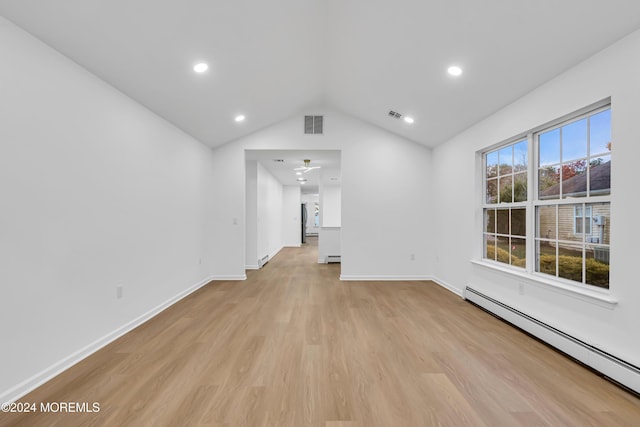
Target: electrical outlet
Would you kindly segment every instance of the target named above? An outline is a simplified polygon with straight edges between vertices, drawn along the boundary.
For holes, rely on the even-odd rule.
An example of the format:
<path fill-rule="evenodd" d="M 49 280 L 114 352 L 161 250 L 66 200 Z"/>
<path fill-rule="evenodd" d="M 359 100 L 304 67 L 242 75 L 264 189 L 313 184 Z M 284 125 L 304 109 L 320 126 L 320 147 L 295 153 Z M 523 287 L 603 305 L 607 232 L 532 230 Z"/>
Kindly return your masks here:
<path fill-rule="evenodd" d="M 524 285 L 523 283 L 519 283 L 518 286 L 519 295 L 524 295 L 525 291 L 524 293 Z"/>
<path fill-rule="evenodd" d="M 202 259 L 200 256 L 199 261 L 200 266 L 202 263 Z"/>
<path fill-rule="evenodd" d="M 410 254 L 410 259 L 411 261 L 415 261 L 415 254 Z"/>
<path fill-rule="evenodd" d="M 117 287 L 116 285 L 116 298 L 119 299 L 123 298 L 123 287 L 122 285 L 118 285 Z"/>

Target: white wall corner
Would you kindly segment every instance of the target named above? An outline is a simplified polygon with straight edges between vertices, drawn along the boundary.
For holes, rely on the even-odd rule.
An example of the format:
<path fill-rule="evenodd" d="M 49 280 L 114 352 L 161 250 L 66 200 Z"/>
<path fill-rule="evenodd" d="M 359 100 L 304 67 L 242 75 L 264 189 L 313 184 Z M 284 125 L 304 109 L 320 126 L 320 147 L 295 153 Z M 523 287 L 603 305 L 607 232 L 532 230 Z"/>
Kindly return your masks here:
<path fill-rule="evenodd" d="M 210 283 L 215 278 L 211 277 L 207 277 L 143 314 L 73 353 L 6 391 L 0 393 L 0 403 L 13 402 L 19 399 L 101 349 L 117 339 L 138 327 L 159 314 L 163 311 L 202 287 Z"/>
<path fill-rule="evenodd" d="M 462 298 L 465 299 L 464 294 L 464 288 L 459 288 L 441 279 L 434 276 L 431 276 L 429 280 L 430 280 L 442 287 L 457 295 Z"/>

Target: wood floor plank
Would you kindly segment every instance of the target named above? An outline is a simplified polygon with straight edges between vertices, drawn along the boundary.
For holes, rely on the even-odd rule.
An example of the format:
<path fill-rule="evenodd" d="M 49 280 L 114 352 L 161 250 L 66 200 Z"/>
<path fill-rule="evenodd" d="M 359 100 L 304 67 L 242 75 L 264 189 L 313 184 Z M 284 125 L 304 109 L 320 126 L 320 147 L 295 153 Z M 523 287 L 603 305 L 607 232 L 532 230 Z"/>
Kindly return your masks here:
<path fill-rule="evenodd" d="M 296 426 L 338 427 L 453 426 L 636 426 L 640 418 L 640 400 L 559 353 L 429 281 L 372 282 L 341 282 L 339 264 L 317 264 L 317 242 L 313 239 L 301 248 L 285 248 L 260 270 L 247 272 L 247 281 L 213 281 L 24 397 L 23 402 L 100 402 L 100 413 L 70 413 L 0 414 L 0 426 Z"/>

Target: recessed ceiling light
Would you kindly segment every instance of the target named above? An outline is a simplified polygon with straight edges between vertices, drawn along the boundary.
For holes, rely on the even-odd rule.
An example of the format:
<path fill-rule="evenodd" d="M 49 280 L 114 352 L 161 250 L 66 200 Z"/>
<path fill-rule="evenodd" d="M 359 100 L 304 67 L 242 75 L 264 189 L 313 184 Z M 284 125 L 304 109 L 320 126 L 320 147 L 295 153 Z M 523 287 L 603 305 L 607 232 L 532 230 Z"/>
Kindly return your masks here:
<path fill-rule="evenodd" d="M 302 175 L 302 172 L 296 172 L 296 175 Z"/>
<path fill-rule="evenodd" d="M 449 74 L 453 76 L 459 76 L 462 74 L 462 70 L 460 67 L 456 66 L 450 66 L 447 71 L 448 71 Z"/>
<path fill-rule="evenodd" d="M 405 115 L 404 120 L 405 122 L 410 124 L 414 123 L 414 119 L 412 117 L 406 116 Z"/>
<path fill-rule="evenodd" d="M 237 122 L 241 122 L 245 120 L 245 116 L 243 115 L 239 115 L 235 117 L 235 121 Z"/>
<path fill-rule="evenodd" d="M 198 73 L 202 73 L 208 70 L 208 64 L 204 63 L 198 63 L 193 67 L 194 71 Z"/>

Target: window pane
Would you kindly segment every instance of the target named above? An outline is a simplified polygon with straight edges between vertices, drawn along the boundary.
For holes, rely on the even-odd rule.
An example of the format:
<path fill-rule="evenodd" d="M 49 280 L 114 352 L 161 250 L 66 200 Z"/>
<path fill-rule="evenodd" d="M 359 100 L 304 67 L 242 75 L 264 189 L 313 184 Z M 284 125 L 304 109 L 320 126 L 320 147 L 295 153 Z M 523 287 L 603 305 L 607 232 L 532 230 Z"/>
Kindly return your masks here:
<path fill-rule="evenodd" d="M 550 199 L 555 199 L 559 197 L 560 191 L 559 178 L 560 180 L 560 167 L 553 167 L 549 166 L 539 170 L 539 199 L 543 200 Z"/>
<path fill-rule="evenodd" d="M 604 156 L 593 159 L 592 157 L 590 164 L 590 195 L 594 196 L 601 195 L 606 195 L 610 194 L 611 159 L 611 156 Z"/>
<path fill-rule="evenodd" d="M 511 209 L 511 235 L 520 236 L 526 236 L 526 211 L 523 207 L 522 209 Z"/>
<path fill-rule="evenodd" d="M 588 205 L 585 207 L 584 214 L 585 217 L 584 224 L 585 233 L 590 235 L 592 230 L 592 207 Z"/>
<path fill-rule="evenodd" d="M 539 166 L 545 166 L 560 163 L 560 129 L 557 129 L 540 134 L 539 139 Z"/>
<path fill-rule="evenodd" d="M 537 208 L 537 218 L 538 220 L 536 237 L 540 238 L 551 239 L 556 239 L 556 206 L 542 206 Z"/>
<path fill-rule="evenodd" d="M 563 162 L 583 158 L 587 156 L 587 118 L 574 122 L 562 127 L 562 158 Z"/>
<path fill-rule="evenodd" d="M 486 202 L 489 204 L 497 203 L 498 201 L 498 181 L 496 177 L 495 179 L 491 179 L 487 181 L 487 189 Z"/>
<path fill-rule="evenodd" d="M 527 171 L 528 161 L 528 154 L 527 141 L 525 140 L 514 145 L 514 168 L 515 172 Z"/>
<path fill-rule="evenodd" d="M 502 234 L 509 235 L 509 209 L 501 209 L 497 211 L 497 233 Z"/>
<path fill-rule="evenodd" d="M 591 156 L 611 152 L 611 110 L 608 109 L 590 117 L 590 152 Z"/>
<path fill-rule="evenodd" d="M 592 285 L 604 288 L 609 288 L 609 247 L 593 246 L 589 245 L 586 249 L 586 283 Z"/>
<path fill-rule="evenodd" d="M 499 150 L 499 162 L 500 168 L 499 174 L 504 175 L 512 173 L 513 165 L 513 147 L 514 146 L 510 145 Z"/>
<path fill-rule="evenodd" d="M 503 263 L 508 264 L 510 263 L 510 255 L 509 251 L 510 239 L 509 237 L 499 237 L 499 235 L 496 239 L 496 260 Z"/>
<path fill-rule="evenodd" d="M 570 197 L 582 197 L 586 196 L 587 182 L 587 177 L 586 173 L 587 167 L 585 160 L 576 160 L 578 161 L 567 162 L 562 165 L 562 188 L 563 198 Z"/>
<path fill-rule="evenodd" d="M 495 233 L 496 227 L 495 228 L 496 220 L 496 213 L 495 209 L 487 209 L 485 213 L 485 232 L 491 233 Z"/>
<path fill-rule="evenodd" d="M 556 276 L 556 244 L 551 242 L 538 241 L 536 246 L 538 263 L 537 262 L 536 271 L 551 275 Z"/>
<path fill-rule="evenodd" d="M 525 268 L 526 264 L 526 239 L 512 238 L 511 241 L 511 265 L 520 267 Z"/>
<path fill-rule="evenodd" d="M 558 276 L 566 279 L 582 283 L 583 264 L 582 248 L 578 246 L 564 245 L 559 246 L 558 269 Z"/>
<path fill-rule="evenodd" d="M 589 243 L 610 244 L 610 204 L 608 203 L 590 204 L 592 210 L 591 227 L 591 235 L 588 241 Z"/>
<path fill-rule="evenodd" d="M 496 251 L 495 250 L 495 246 L 496 240 L 494 236 L 490 235 L 485 235 L 484 244 L 485 247 L 484 256 L 487 259 L 495 260 Z"/>
<path fill-rule="evenodd" d="M 498 151 L 487 153 L 486 158 L 487 167 L 486 176 L 488 178 L 497 177 L 498 171 Z"/>
<path fill-rule="evenodd" d="M 512 202 L 513 198 L 512 194 L 513 192 L 512 179 L 512 175 L 507 176 L 499 178 L 499 203 Z"/>
<path fill-rule="evenodd" d="M 514 202 L 519 202 L 527 200 L 527 173 L 525 172 L 523 173 L 519 173 L 514 176 Z"/>
<path fill-rule="evenodd" d="M 576 216 L 576 207 L 580 207 L 583 205 L 560 205 L 558 208 L 558 240 L 564 240 L 568 241 L 581 242 L 583 241 L 582 226 L 583 216 Z M 579 227 L 575 224 L 580 223 Z"/>

